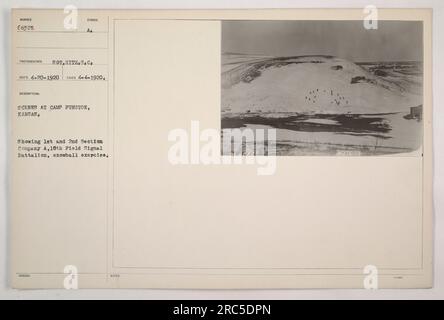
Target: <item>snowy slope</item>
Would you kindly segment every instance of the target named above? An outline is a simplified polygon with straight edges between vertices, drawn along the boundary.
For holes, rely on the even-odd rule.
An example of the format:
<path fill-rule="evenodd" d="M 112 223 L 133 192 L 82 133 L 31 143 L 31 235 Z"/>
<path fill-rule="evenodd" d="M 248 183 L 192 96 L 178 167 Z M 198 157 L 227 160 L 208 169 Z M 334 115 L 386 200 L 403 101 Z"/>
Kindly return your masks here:
<path fill-rule="evenodd" d="M 420 89 L 407 86 L 403 87 L 401 82 L 394 79 L 381 77 L 352 62 L 334 57 L 326 56 L 269 57 L 248 57 L 244 55 L 240 57 L 231 54 L 223 59 L 222 86 L 222 111 L 226 114 L 235 113 L 251 113 L 260 112 L 264 115 L 280 112 L 339 113 L 369 113 L 404 112 L 408 111 L 410 107 L 422 104 Z M 228 69 L 228 65 L 235 66 Z"/>

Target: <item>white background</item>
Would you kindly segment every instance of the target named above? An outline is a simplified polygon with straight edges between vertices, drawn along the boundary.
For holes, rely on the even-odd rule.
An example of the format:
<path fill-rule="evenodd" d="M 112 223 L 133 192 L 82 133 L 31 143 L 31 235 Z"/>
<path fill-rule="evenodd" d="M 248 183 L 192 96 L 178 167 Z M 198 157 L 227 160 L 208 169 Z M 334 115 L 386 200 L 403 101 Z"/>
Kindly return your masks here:
<path fill-rule="evenodd" d="M 382 1 L 340 0 L 334 1 L 312 0 L 308 1 L 274 0 L 218 0 L 190 0 L 186 1 L 172 0 L 143 1 L 131 0 L 122 1 L 90 0 L 79 1 L 43 0 L 36 1 L 26 0 L 1 0 L 0 5 L 0 120 L 0 299 L 91 299 L 95 298 L 104 299 L 392 299 L 444 299 L 444 219 L 443 215 L 444 205 L 444 144 L 442 138 L 444 134 L 444 92 L 443 88 L 444 78 L 444 8 L 444 0 L 386 0 Z M 433 8 L 433 89 L 434 173 L 434 211 L 435 227 L 434 288 L 417 290 L 382 290 L 370 291 L 362 289 L 348 290 L 116 290 L 33 290 L 23 291 L 11 289 L 8 283 L 9 264 L 8 260 L 9 250 L 9 232 L 8 173 L 8 137 L 10 129 L 9 121 L 10 57 L 10 8 L 62 8 L 69 3 L 80 8 L 115 8 L 176 9 L 187 8 L 192 9 L 231 8 L 363 8 L 368 5 L 374 5 L 378 7 L 409 8 Z"/>

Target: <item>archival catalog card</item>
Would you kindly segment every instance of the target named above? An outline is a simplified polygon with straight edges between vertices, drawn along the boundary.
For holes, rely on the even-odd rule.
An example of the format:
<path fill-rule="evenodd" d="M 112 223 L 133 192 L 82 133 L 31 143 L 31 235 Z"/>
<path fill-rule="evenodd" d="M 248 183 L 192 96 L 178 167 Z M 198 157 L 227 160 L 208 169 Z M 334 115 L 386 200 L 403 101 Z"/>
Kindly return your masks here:
<path fill-rule="evenodd" d="M 222 10 L 81 10 L 71 7 L 63 9 L 12 9 L 11 102 L 11 286 L 18 288 L 426 288 L 432 287 L 432 255 L 431 130 L 432 110 L 431 11 L 426 9 Z"/>

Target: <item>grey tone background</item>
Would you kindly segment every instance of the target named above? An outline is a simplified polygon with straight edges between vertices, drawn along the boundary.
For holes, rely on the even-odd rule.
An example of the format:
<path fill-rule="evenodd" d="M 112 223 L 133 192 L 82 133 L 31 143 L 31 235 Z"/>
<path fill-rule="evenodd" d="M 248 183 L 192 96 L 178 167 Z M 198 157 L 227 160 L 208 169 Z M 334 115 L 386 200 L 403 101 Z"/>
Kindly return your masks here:
<path fill-rule="evenodd" d="M 41 0 L 37 3 L 31 0 L 2 0 L 0 4 L 0 100 L 0 253 L 0 299 L 444 299 L 444 196 L 444 107 L 444 93 L 441 89 L 444 78 L 444 61 L 442 57 L 444 50 L 444 2 L 440 0 L 374 0 L 370 3 L 364 0 L 308 0 L 295 2 L 291 0 L 239 0 L 235 2 L 228 0 L 190 0 L 185 3 L 179 0 L 160 0 L 146 1 L 128 0 L 124 2 L 116 0 L 103 0 L 61 1 Z M 195 8 L 295 8 L 363 8 L 370 4 L 380 7 L 405 8 L 433 8 L 433 79 L 434 89 L 433 93 L 434 109 L 433 113 L 434 149 L 434 195 L 435 221 L 435 276 L 433 289 L 419 290 L 380 290 L 376 291 L 358 290 L 68 290 L 37 290 L 21 291 L 10 289 L 8 283 L 9 209 L 7 184 L 9 177 L 7 169 L 9 165 L 8 158 L 9 107 L 10 71 L 10 7 L 21 7 L 60 8 L 68 3 L 83 8 L 95 9 L 100 8 L 160 8 L 164 9 Z"/>
<path fill-rule="evenodd" d="M 413 21 L 378 21 L 378 29 L 365 29 L 362 21 L 253 21 L 229 21 L 222 24 L 223 39 L 222 44 L 222 52 L 226 52 L 278 56 L 309 55 L 331 55 L 357 62 L 372 61 L 422 61 L 422 23 Z"/>

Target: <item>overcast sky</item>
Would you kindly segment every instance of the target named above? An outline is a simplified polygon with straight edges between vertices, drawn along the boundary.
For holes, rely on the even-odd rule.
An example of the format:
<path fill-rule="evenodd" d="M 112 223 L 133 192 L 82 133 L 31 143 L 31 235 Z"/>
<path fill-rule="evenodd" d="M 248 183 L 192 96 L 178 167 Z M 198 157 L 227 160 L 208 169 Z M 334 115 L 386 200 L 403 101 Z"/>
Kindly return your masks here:
<path fill-rule="evenodd" d="M 378 30 L 368 30 L 364 28 L 363 21 L 223 21 L 222 26 L 222 52 L 246 53 L 279 56 L 306 55 L 317 54 L 337 56 L 357 62 L 362 61 L 405 61 L 409 60 L 422 61 L 423 50 L 422 41 L 422 22 L 410 21 L 378 21 Z"/>

